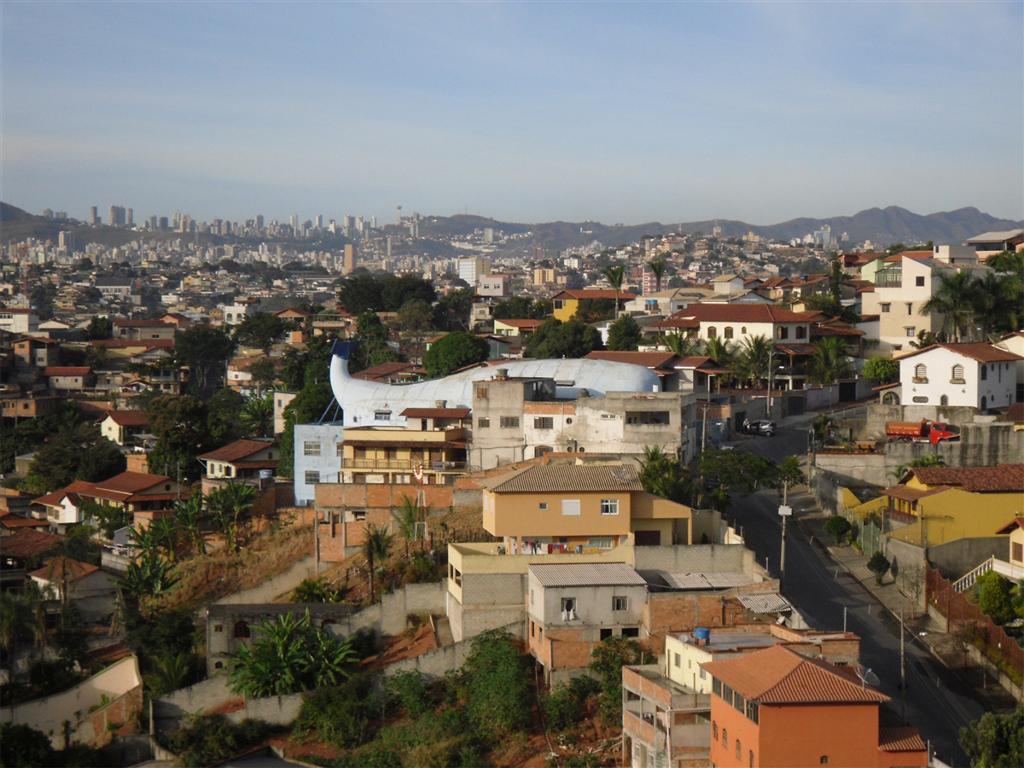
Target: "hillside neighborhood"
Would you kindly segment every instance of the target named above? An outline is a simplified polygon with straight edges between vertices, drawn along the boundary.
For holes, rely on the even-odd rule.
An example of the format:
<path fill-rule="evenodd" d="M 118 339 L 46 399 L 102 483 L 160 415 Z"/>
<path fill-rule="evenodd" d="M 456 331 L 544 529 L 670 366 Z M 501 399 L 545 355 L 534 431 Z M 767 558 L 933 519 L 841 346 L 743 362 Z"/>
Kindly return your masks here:
<path fill-rule="evenodd" d="M 114 205 L 108 221 L 74 222 L 49 210 L 55 236 L 5 237 L 0 256 L 0 732 L 4 765 L 250 765 L 696 768 L 700 766 L 992 767 L 1021 764 L 1024 720 L 1024 229 L 977 232 L 959 242 L 872 244 L 823 228 L 784 240 L 716 227 L 520 253 L 527 234 L 488 226 L 441 233 L 429 217 L 399 212 L 395 224 L 354 218 L 203 223 L 183 214 L 138 223 Z"/>

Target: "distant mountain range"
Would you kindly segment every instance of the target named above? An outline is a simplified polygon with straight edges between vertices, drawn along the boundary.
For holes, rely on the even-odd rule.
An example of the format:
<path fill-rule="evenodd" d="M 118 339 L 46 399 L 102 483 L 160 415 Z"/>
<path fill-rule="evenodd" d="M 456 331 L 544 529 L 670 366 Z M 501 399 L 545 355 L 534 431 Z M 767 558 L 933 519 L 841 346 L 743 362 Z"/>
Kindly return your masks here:
<path fill-rule="evenodd" d="M 715 226 L 721 227 L 723 236 L 736 237 L 752 232 L 775 241 L 803 237 L 827 224 L 836 238 L 847 232 L 851 246 L 869 240 L 877 246 L 886 246 L 895 243 L 923 243 L 931 240 L 938 243 L 959 243 L 982 232 L 1023 227 L 1024 222 L 997 218 L 972 207 L 924 215 L 896 206 L 863 210 L 853 215 L 824 218 L 798 218 L 772 225 L 757 225 L 737 220 L 719 219 L 671 224 L 652 222 L 636 225 L 607 225 L 596 222 L 555 222 L 532 224 L 510 223 L 477 216 L 459 215 L 448 217 L 432 217 L 420 225 L 421 235 L 456 235 L 467 234 L 478 228 L 491 227 L 510 233 L 533 232 L 535 244 L 550 248 L 561 248 L 588 243 L 596 239 L 609 247 L 634 242 L 645 235 L 659 235 L 671 232 L 710 234 Z"/>
<path fill-rule="evenodd" d="M 533 232 L 533 244 L 552 250 L 599 241 L 609 247 L 635 242 L 645 235 L 660 235 L 673 232 L 710 234 L 715 226 L 721 227 L 724 236 L 737 237 L 751 232 L 770 239 L 785 240 L 802 237 L 828 224 L 835 238 L 847 233 L 851 245 L 869 240 L 877 246 L 885 246 L 895 243 L 959 243 L 982 232 L 1023 227 L 1024 222 L 994 217 L 973 207 L 923 215 L 895 206 L 884 208 L 871 208 L 849 216 L 822 218 L 799 218 L 771 225 L 756 225 L 737 220 L 719 219 L 672 224 L 653 222 L 635 225 L 606 225 L 599 222 L 551 222 L 532 224 L 505 222 L 475 215 L 459 215 L 443 217 L 428 216 L 420 223 L 420 237 L 456 237 L 470 234 L 476 229 L 491 227 L 510 233 Z M 55 239 L 61 229 L 72 229 L 78 243 L 95 242 L 118 245 L 144 235 L 121 229 L 84 227 L 80 222 L 60 222 L 37 216 L 0 201 L 0 239 L 4 242 L 31 237 Z M 159 237 L 176 236 L 171 233 L 160 233 Z"/>

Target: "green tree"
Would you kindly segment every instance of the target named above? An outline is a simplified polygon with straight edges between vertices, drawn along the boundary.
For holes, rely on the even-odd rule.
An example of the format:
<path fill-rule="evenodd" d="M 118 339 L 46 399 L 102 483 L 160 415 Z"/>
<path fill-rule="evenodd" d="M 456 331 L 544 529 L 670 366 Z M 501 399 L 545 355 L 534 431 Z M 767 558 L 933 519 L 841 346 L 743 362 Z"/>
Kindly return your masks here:
<path fill-rule="evenodd" d="M 955 272 L 951 274 L 939 274 L 938 286 L 934 290 L 933 294 L 920 308 L 920 314 L 938 313 L 942 318 L 943 333 L 948 336 L 952 335 L 955 341 L 973 337 L 973 326 L 975 318 L 972 300 L 974 293 L 974 280 L 968 272 Z"/>
<path fill-rule="evenodd" d="M 899 363 L 889 358 L 878 356 L 871 358 L 866 362 L 862 371 L 863 376 L 867 379 L 881 383 L 888 383 L 898 380 L 899 376 Z"/>
<path fill-rule="evenodd" d="M 608 330 L 608 349 L 617 351 L 630 350 L 635 351 L 643 337 L 640 327 L 630 314 L 622 314 L 610 326 Z"/>
<path fill-rule="evenodd" d="M 406 560 L 409 556 L 409 546 L 416 536 L 417 524 L 420 520 L 420 510 L 415 499 L 406 494 L 401 497 L 400 503 L 393 513 L 398 530 L 404 540 Z"/>
<path fill-rule="evenodd" d="M 205 418 L 207 433 L 203 441 L 206 446 L 213 447 L 220 447 L 241 437 L 242 433 L 239 415 L 245 405 L 245 398 L 235 390 L 226 387 L 220 389 L 210 397 L 206 404 Z"/>
<path fill-rule="evenodd" d="M 193 492 L 191 496 L 186 499 L 179 499 L 174 502 L 173 515 L 177 527 L 192 544 L 196 553 L 202 555 L 206 554 L 205 538 L 202 529 L 202 523 L 204 516 L 204 498 L 201 492 Z"/>
<path fill-rule="evenodd" d="M 186 686 L 193 673 L 193 657 L 186 653 L 158 655 L 153 659 L 151 671 L 143 676 L 149 697 L 158 697 L 177 690 Z"/>
<path fill-rule="evenodd" d="M 625 268 L 621 265 L 611 265 L 602 270 L 602 274 L 607 280 L 616 294 L 615 305 L 615 317 L 618 318 L 619 308 L 619 299 L 625 276 Z"/>
<path fill-rule="evenodd" d="M 254 394 L 244 400 L 239 417 L 239 421 L 245 435 L 255 437 L 268 437 L 273 435 L 274 421 L 274 406 L 273 393 L 269 392 L 262 394 Z"/>
<path fill-rule="evenodd" d="M 598 330 L 574 318 L 564 323 L 552 318 L 543 322 L 527 341 L 524 356 L 531 358 L 578 358 L 586 356 L 590 351 L 602 349 L 603 345 Z"/>
<path fill-rule="evenodd" d="M 397 312 L 406 301 L 417 299 L 432 305 L 436 298 L 436 292 L 431 282 L 415 275 L 406 274 L 397 276 L 389 275 L 382 277 L 382 287 L 381 291 L 382 309 L 392 312 Z"/>
<path fill-rule="evenodd" d="M 720 367 L 728 368 L 732 369 L 737 359 L 736 345 L 717 337 L 707 339 L 704 345 L 704 354 L 713 359 Z"/>
<path fill-rule="evenodd" d="M 401 329 L 407 332 L 420 332 L 430 329 L 433 319 L 433 309 L 429 303 L 421 299 L 414 299 L 405 302 L 398 311 L 398 322 Z"/>
<path fill-rule="evenodd" d="M 28 490 L 41 493 L 65 486 L 77 479 L 93 482 L 108 478 L 123 471 L 126 465 L 124 456 L 118 446 L 100 435 L 98 427 L 92 424 L 79 424 L 72 428 L 62 429 L 48 443 L 36 450 L 26 481 Z"/>
<path fill-rule="evenodd" d="M 773 345 L 770 339 L 762 335 L 744 337 L 740 346 L 740 350 L 731 367 L 738 378 L 749 383 L 753 387 L 759 386 L 760 382 L 767 379 L 769 367 L 772 363 L 771 356 Z"/>
<path fill-rule="evenodd" d="M 672 353 L 680 357 L 684 357 L 696 355 L 699 349 L 699 344 L 682 333 L 676 332 L 662 335 L 661 340 L 661 344 L 668 348 Z"/>
<path fill-rule="evenodd" d="M 692 492 L 692 482 L 687 469 L 677 458 L 667 455 L 660 446 L 645 446 L 643 458 L 641 459 L 639 477 L 642 487 L 647 492 L 680 503 L 686 503 L 690 500 Z"/>
<path fill-rule="evenodd" d="M 112 322 L 109 317 L 93 316 L 90 320 L 89 324 L 86 330 L 86 337 L 90 340 L 109 339 L 112 335 Z"/>
<path fill-rule="evenodd" d="M 1016 615 L 1013 598 L 1013 587 L 1010 581 L 1004 578 L 993 570 L 978 577 L 975 587 L 975 596 L 979 609 L 990 617 L 996 624 L 1003 625 L 1015 619 Z"/>
<path fill-rule="evenodd" d="M 841 545 L 850 532 L 852 527 L 848 520 L 844 517 L 840 515 L 832 515 L 827 520 L 824 527 L 826 532 L 832 535 L 837 545 Z"/>
<path fill-rule="evenodd" d="M 783 504 L 788 504 L 788 491 L 791 486 L 804 483 L 806 479 L 800 465 L 799 459 L 795 456 L 788 456 L 778 463 L 775 469 L 773 481 L 773 485 L 777 488 L 781 489 L 783 494 Z"/>
<path fill-rule="evenodd" d="M 55 765 L 55 752 L 47 735 L 26 725 L 5 722 L 0 724 L 0 764 L 6 768 L 39 768 L 43 766 Z"/>
<path fill-rule="evenodd" d="M 891 563 L 881 551 L 874 553 L 867 563 L 867 567 L 875 576 L 877 584 L 881 585 L 885 574 L 889 571 Z"/>
<path fill-rule="evenodd" d="M 446 376 L 454 370 L 487 359 L 489 349 L 486 341 L 467 332 L 452 332 L 433 344 L 424 356 L 424 364 L 428 373 L 432 377 L 439 377 Z"/>
<path fill-rule="evenodd" d="M 735 491 L 752 493 L 762 486 L 770 484 L 776 479 L 776 469 L 772 462 L 762 456 L 744 451 L 707 450 L 701 454 L 699 464 L 702 481 L 701 488 L 701 497 L 708 495 L 717 509 L 723 510 L 728 506 L 730 494 Z"/>
<path fill-rule="evenodd" d="M 808 368 L 808 378 L 813 384 L 828 385 L 834 384 L 840 380 L 848 378 L 853 374 L 852 366 L 847 356 L 844 343 L 841 337 L 832 336 L 823 338 L 815 343 Z"/>
<path fill-rule="evenodd" d="M 179 363 L 189 368 L 189 387 L 192 394 L 205 398 L 223 381 L 226 364 L 235 347 L 233 340 L 222 330 L 213 328 L 205 324 L 200 324 L 178 333 L 175 345 L 175 353 Z"/>
<path fill-rule="evenodd" d="M 339 293 L 339 305 L 353 315 L 359 315 L 368 311 L 374 312 L 384 309 L 381 293 L 383 286 L 376 278 L 368 274 L 354 274 L 342 280 Z"/>
<path fill-rule="evenodd" d="M 654 276 L 656 281 L 656 292 L 660 292 L 663 276 L 666 270 L 667 264 L 665 259 L 658 257 L 647 262 L 647 266 L 648 268 Z"/>
<path fill-rule="evenodd" d="M 386 524 L 379 526 L 372 524 L 366 524 L 363 552 L 367 565 L 370 603 L 375 602 L 375 572 L 382 568 L 388 557 L 392 546 L 394 537 Z"/>
<path fill-rule="evenodd" d="M 1018 705 L 1014 711 L 1002 714 L 987 712 L 980 718 L 960 730 L 959 741 L 971 763 L 972 768 L 1018 768 L 1024 764 L 1024 705 Z"/>
<path fill-rule="evenodd" d="M 202 401 L 190 395 L 164 395 L 155 398 L 148 404 L 149 428 L 156 438 L 156 443 L 149 457 L 149 466 L 156 471 L 172 477 L 192 480 L 198 478 L 200 466 L 196 459 L 208 446 L 207 408 Z"/>
<path fill-rule="evenodd" d="M 434 326 L 439 329 L 455 331 L 466 330 L 469 326 L 469 319 L 474 296 L 474 291 L 467 289 L 459 289 L 451 291 L 439 299 L 433 310 Z"/>
<path fill-rule="evenodd" d="M 531 693 L 522 655 L 515 641 L 508 633 L 498 630 L 490 630 L 477 635 L 473 640 L 471 649 L 462 670 L 465 677 L 466 709 L 469 720 L 475 730 L 489 740 L 496 741 L 526 727 L 531 719 Z"/>
<path fill-rule="evenodd" d="M 213 519 L 224 536 L 228 551 L 233 552 L 239 548 L 239 529 L 243 518 L 251 509 L 256 497 L 256 490 L 252 485 L 236 482 L 228 482 L 211 492 L 207 497 L 207 505 Z"/>
<path fill-rule="evenodd" d="M 292 598 L 293 602 L 302 603 L 334 603 L 341 602 L 344 597 L 344 590 L 333 589 L 323 577 L 314 579 L 306 577 L 293 591 Z"/>
<path fill-rule="evenodd" d="M 497 319 L 542 319 L 549 316 L 552 310 L 552 304 L 550 300 L 533 300 L 525 296 L 514 296 L 494 304 L 493 317 Z"/>
<path fill-rule="evenodd" d="M 621 671 L 623 666 L 639 663 L 640 659 L 640 648 L 637 642 L 629 638 L 619 637 L 608 637 L 593 649 L 589 668 L 601 684 L 600 709 L 603 717 L 608 724 L 621 723 L 622 714 L 621 707 L 622 698 Z"/>
<path fill-rule="evenodd" d="M 249 366 L 248 371 L 256 387 L 257 393 L 261 394 L 265 390 L 273 387 L 277 379 L 277 375 L 276 368 L 273 361 L 268 358 L 261 358 Z"/>
<path fill-rule="evenodd" d="M 265 354 L 269 354 L 271 347 L 285 336 L 287 325 L 285 321 L 273 314 L 265 313 L 257 313 L 246 317 L 235 329 L 233 336 L 236 345 L 261 349 Z"/>
<path fill-rule="evenodd" d="M 321 687 L 338 685 L 346 679 L 358 658 L 349 641 L 337 638 L 329 631 L 315 627 L 307 610 L 301 616 L 285 613 L 264 621 L 253 632 L 253 640 L 240 646 L 232 661 L 229 672 L 229 685 L 234 692 L 257 698 L 286 695 Z"/>

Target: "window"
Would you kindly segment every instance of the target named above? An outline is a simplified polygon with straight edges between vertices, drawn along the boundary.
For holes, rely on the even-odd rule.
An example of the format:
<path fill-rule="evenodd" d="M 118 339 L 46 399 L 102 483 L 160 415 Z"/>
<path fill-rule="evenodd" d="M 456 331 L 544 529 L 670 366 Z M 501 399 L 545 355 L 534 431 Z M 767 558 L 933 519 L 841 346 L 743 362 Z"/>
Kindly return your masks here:
<path fill-rule="evenodd" d="M 738 692 L 734 692 L 734 696 L 733 703 L 734 707 L 741 712 L 745 713 L 745 709 L 746 701 L 744 697 Z"/>
<path fill-rule="evenodd" d="M 829 762 L 829 757 L 826 755 L 822 755 L 819 759 L 819 764 L 822 765 L 827 765 Z"/>
<path fill-rule="evenodd" d="M 912 402 L 919 404 L 924 404 L 928 403 L 929 399 L 927 396 L 916 395 L 912 398 Z"/>
<path fill-rule="evenodd" d="M 889 313 L 891 308 L 891 303 L 880 303 L 880 313 Z"/>
<path fill-rule="evenodd" d="M 980 368 L 981 374 L 980 378 L 982 379 L 980 380 L 987 380 L 987 370 L 988 366 L 983 364 Z"/>
<path fill-rule="evenodd" d="M 741 754 L 742 750 L 741 743 L 740 739 L 737 739 L 735 743 L 735 755 L 737 760 L 741 760 Z"/>
<path fill-rule="evenodd" d="M 540 502 L 538 505 L 538 509 L 542 511 L 546 511 L 548 508 L 548 503 L 546 502 Z"/>
<path fill-rule="evenodd" d="M 709 339 L 713 339 L 717 337 L 717 328 L 714 326 L 709 326 L 707 330 L 707 336 Z"/>
<path fill-rule="evenodd" d="M 924 287 L 925 283 L 925 279 L 924 276 L 915 276 L 915 285 L 918 287 Z"/>
<path fill-rule="evenodd" d="M 626 627 L 622 629 L 622 637 L 637 638 L 639 637 L 639 627 Z"/>
<path fill-rule="evenodd" d="M 681 665 L 681 657 L 679 653 L 674 653 L 674 659 L 673 659 L 675 668 L 679 668 Z"/>
<path fill-rule="evenodd" d="M 712 721 L 712 729 L 713 739 L 717 741 L 718 737 L 718 727 L 716 721 Z"/>
<path fill-rule="evenodd" d="M 786 326 L 779 326 L 779 339 L 788 339 L 789 333 L 789 328 Z"/>
<path fill-rule="evenodd" d="M 959 384 L 965 383 L 965 377 L 964 366 L 957 364 L 952 367 L 950 383 Z"/>
<path fill-rule="evenodd" d="M 239 639 L 243 639 L 250 638 L 250 630 L 248 624 L 244 620 L 240 620 L 235 623 L 233 633 L 234 638 Z"/>
<path fill-rule="evenodd" d="M 635 426 L 658 425 L 670 425 L 670 413 L 667 411 L 634 411 L 626 413 L 626 424 Z"/>
<path fill-rule="evenodd" d="M 612 537 L 590 537 L 588 540 L 588 546 L 592 548 L 603 549 L 611 549 L 613 546 L 613 541 Z"/>
<path fill-rule="evenodd" d="M 518 428 L 520 425 L 520 420 L 518 416 L 502 416 L 500 419 L 500 428 Z"/>
<path fill-rule="evenodd" d="M 795 334 L 797 339 L 805 339 L 807 334 L 807 330 L 805 326 L 797 326 Z"/>
<path fill-rule="evenodd" d="M 611 629 L 607 628 L 601 628 L 600 631 L 600 640 L 604 640 L 608 638 L 612 637 L 613 633 Z"/>
<path fill-rule="evenodd" d="M 223 632 L 223 625 L 219 624 L 215 624 L 214 627 L 214 631 L 215 633 L 219 633 Z"/>
<path fill-rule="evenodd" d="M 564 516 L 580 516 L 580 501 L 577 499 L 563 499 L 561 502 L 561 514 Z"/>
<path fill-rule="evenodd" d="M 479 399 L 488 399 L 488 387 L 484 386 L 478 386 L 475 391 L 475 396 Z"/>
<path fill-rule="evenodd" d="M 380 410 L 374 412 L 374 420 L 379 421 L 390 421 L 391 417 L 391 411 L 387 410 Z"/>
<path fill-rule="evenodd" d="M 727 326 L 724 330 L 724 339 L 733 339 L 733 329 L 731 326 Z"/>
<path fill-rule="evenodd" d="M 759 722 L 759 705 L 755 702 L 747 702 L 746 717 L 756 724 Z"/>
<path fill-rule="evenodd" d="M 733 690 L 728 684 L 723 684 L 721 696 L 723 700 L 731 705 L 733 700 Z"/>
<path fill-rule="evenodd" d="M 754 764 L 754 754 L 752 750 L 750 750 L 748 754 L 748 764 L 749 768 L 753 768 Z"/>
<path fill-rule="evenodd" d="M 565 597 L 561 599 L 561 610 L 563 614 L 569 613 L 570 612 L 575 613 L 576 607 L 576 601 L 574 597 Z"/>
<path fill-rule="evenodd" d="M 728 733 L 727 728 L 722 727 L 722 741 L 723 745 L 727 746 L 728 744 Z"/>
<path fill-rule="evenodd" d="M 364 510 L 354 510 L 352 513 L 354 521 L 365 521 L 367 512 Z"/>
<path fill-rule="evenodd" d="M 321 456 L 321 443 L 318 441 L 304 441 L 303 446 L 303 456 Z"/>
<path fill-rule="evenodd" d="M 539 429 L 548 430 L 553 429 L 554 421 L 552 417 L 535 417 L 533 425 L 535 429 Z"/>
<path fill-rule="evenodd" d="M 919 363 L 913 368 L 913 378 L 915 383 L 927 383 L 927 368 L 925 364 Z"/>
<path fill-rule="evenodd" d="M 722 691 L 722 685 L 720 680 L 716 678 L 712 678 L 712 693 L 720 697 L 721 697 Z"/>
<path fill-rule="evenodd" d="M 315 484 L 320 482 L 320 475 L 319 471 L 311 470 L 307 470 L 304 474 L 304 480 L 306 484 Z"/>
<path fill-rule="evenodd" d="M 490 425 L 490 419 L 488 418 L 482 417 L 477 419 L 477 424 L 478 428 L 488 428 Z"/>
<path fill-rule="evenodd" d="M 612 605 L 612 611 L 626 611 L 628 606 L 628 598 L 624 596 L 613 596 Z"/>
<path fill-rule="evenodd" d="M 747 330 L 746 326 L 742 326 L 741 329 L 740 333 L 743 335 L 745 335 L 747 334 Z"/>
<path fill-rule="evenodd" d="M 1018 562 L 1024 561 L 1024 544 L 1016 542 L 1011 544 L 1011 560 Z"/>
<path fill-rule="evenodd" d="M 602 516 L 603 515 L 619 515 L 619 499 L 601 499 L 600 506 Z"/>

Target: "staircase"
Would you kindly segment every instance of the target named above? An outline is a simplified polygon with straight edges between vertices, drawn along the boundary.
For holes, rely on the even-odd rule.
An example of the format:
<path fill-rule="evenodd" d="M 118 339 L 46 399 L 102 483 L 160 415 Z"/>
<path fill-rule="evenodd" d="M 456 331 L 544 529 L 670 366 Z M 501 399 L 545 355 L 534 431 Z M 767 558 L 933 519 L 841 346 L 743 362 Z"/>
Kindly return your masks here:
<path fill-rule="evenodd" d="M 953 583 L 953 590 L 958 593 L 963 593 L 973 588 L 979 577 L 993 570 L 996 558 L 993 556 L 988 559 L 969 571 Z"/>

